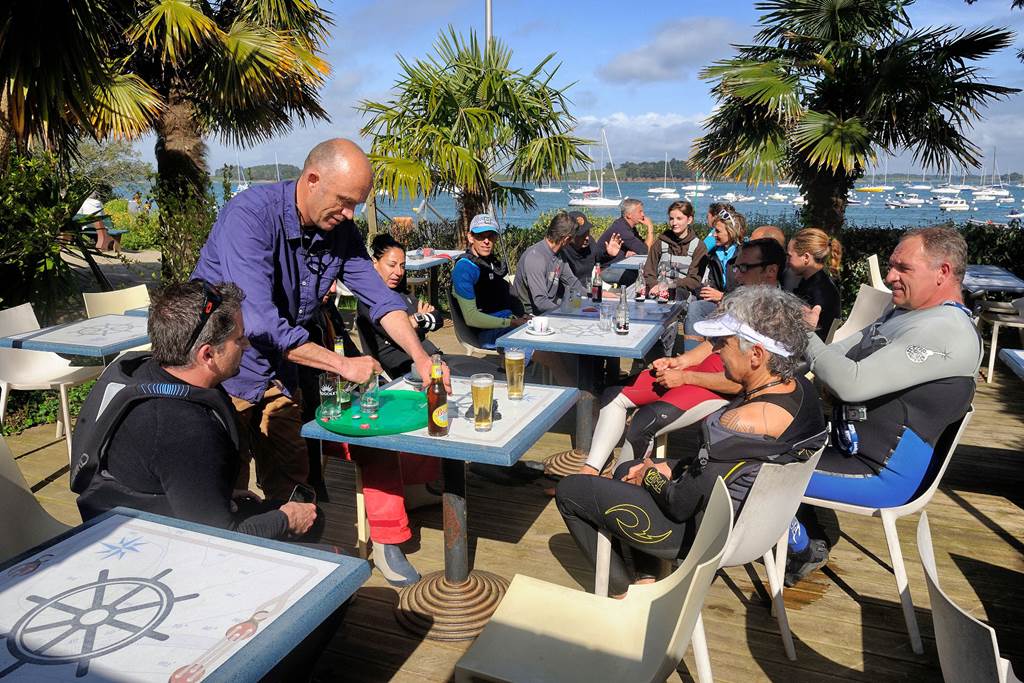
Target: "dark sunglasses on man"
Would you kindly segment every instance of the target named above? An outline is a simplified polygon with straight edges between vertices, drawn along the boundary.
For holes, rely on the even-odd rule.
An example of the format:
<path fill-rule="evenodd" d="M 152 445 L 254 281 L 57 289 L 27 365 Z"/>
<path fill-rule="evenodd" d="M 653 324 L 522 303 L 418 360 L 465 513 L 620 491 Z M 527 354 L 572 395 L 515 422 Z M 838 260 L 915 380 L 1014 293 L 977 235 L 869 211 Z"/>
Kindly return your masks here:
<path fill-rule="evenodd" d="M 204 280 L 196 280 L 203 285 L 204 300 L 200 310 L 200 315 L 199 320 L 191 335 L 187 345 L 187 349 L 191 350 L 201 333 L 209 319 L 221 304 L 223 300 L 222 296 L 218 289 Z"/>
<path fill-rule="evenodd" d="M 756 263 L 736 263 L 732 264 L 732 270 L 741 273 L 746 273 L 749 269 L 757 267 L 763 267 L 769 264 L 766 262 L 758 262 Z"/>

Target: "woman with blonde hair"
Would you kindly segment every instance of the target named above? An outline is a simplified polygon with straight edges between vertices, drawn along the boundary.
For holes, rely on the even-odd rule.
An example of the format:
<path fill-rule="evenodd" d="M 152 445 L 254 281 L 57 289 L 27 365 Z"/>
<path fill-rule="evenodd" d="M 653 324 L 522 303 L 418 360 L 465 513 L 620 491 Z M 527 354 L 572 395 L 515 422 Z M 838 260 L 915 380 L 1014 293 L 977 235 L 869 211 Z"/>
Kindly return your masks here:
<path fill-rule="evenodd" d="M 842 244 L 819 228 L 805 228 L 793 235 L 788 244 L 788 257 L 787 268 L 800 278 L 793 292 L 811 307 L 820 306 L 821 312 L 816 333 L 824 342 L 834 321 L 839 317 L 841 308 L 840 293 L 832 277 L 838 275 L 841 264 Z"/>

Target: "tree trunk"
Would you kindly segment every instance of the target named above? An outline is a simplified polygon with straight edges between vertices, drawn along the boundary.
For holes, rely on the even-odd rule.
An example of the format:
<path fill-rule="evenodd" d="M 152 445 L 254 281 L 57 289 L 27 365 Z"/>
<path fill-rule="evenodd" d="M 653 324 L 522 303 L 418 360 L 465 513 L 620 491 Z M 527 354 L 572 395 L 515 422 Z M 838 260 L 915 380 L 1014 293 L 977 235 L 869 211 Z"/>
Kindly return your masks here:
<path fill-rule="evenodd" d="M 487 212 L 486 199 L 481 195 L 463 191 L 459 196 L 457 203 L 457 244 L 459 248 L 467 248 L 468 246 L 466 234 L 472 220 L 476 215 Z"/>
<path fill-rule="evenodd" d="M 161 273 L 164 284 L 187 278 L 202 245 L 199 239 L 205 240 L 202 204 L 207 200 L 209 177 L 206 165 L 206 147 L 199 128 L 197 116 L 182 84 L 176 83 L 171 86 L 166 99 L 167 106 L 155 126 L 157 137 L 155 152 L 157 163 L 157 200 L 160 213 L 160 243 L 162 255 Z"/>
<path fill-rule="evenodd" d="M 797 174 L 807 201 L 802 213 L 804 223 L 809 227 L 818 227 L 832 235 L 838 234 L 843 228 L 848 195 L 856 179 L 841 171 L 833 172 L 824 169 L 808 168 Z"/>
<path fill-rule="evenodd" d="M 178 192 L 187 190 L 206 191 L 209 179 L 206 163 L 206 148 L 199 129 L 197 116 L 182 85 L 171 85 L 167 98 L 167 106 L 155 125 L 157 140 L 155 147 L 158 180 L 165 190 Z"/>

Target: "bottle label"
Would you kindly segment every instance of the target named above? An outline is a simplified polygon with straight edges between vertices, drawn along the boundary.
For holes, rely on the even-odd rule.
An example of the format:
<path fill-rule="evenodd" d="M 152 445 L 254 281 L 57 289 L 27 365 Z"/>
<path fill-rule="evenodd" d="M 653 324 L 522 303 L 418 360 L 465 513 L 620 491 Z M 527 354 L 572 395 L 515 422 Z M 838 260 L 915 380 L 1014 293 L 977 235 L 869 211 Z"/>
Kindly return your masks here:
<path fill-rule="evenodd" d="M 440 365 L 433 365 L 431 371 L 431 379 L 439 379 L 443 378 L 442 369 Z"/>
<path fill-rule="evenodd" d="M 431 418 L 434 424 L 440 427 L 448 427 L 448 419 L 447 402 L 434 410 L 431 416 Z"/>

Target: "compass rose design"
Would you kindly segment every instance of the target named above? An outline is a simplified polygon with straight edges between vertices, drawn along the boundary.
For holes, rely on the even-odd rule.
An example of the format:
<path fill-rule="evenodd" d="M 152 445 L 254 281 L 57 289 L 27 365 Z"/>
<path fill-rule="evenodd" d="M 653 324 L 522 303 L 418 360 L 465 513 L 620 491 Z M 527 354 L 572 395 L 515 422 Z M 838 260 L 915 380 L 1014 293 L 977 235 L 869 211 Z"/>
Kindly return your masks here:
<path fill-rule="evenodd" d="M 177 597 L 161 579 L 173 570 L 167 568 L 151 578 L 137 577 L 110 578 L 108 569 L 100 570 L 96 581 L 68 589 L 52 597 L 27 596 L 36 606 L 21 617 L 8 634 L 0 634 L 0 639 L 6 639 L 7 650 L 18 660 L 0 671 L 1 679 L 25 664 L 48 665 L 76 664 L 76 678 L 87 675 L 91 660 L 121 649 L 143 638 L 165 641 L 169 636 L 156 630 L 171 612 L 175 603 L 199 597 L 197 593 Z"/>

